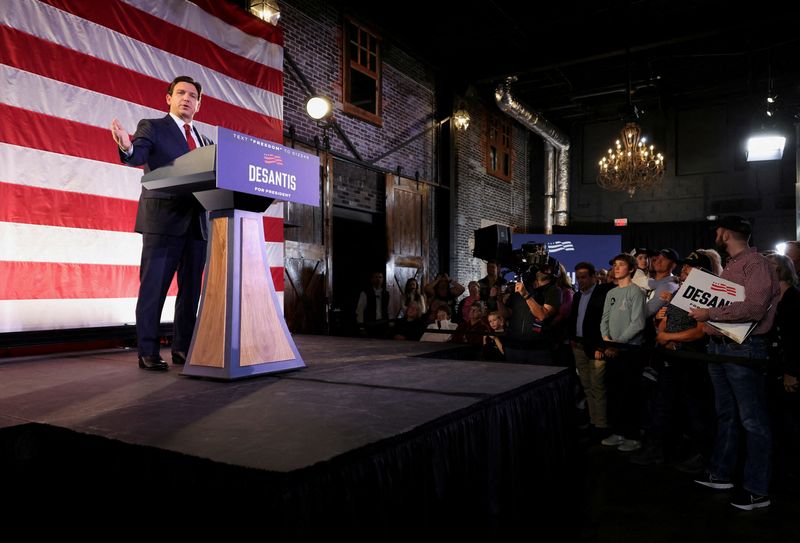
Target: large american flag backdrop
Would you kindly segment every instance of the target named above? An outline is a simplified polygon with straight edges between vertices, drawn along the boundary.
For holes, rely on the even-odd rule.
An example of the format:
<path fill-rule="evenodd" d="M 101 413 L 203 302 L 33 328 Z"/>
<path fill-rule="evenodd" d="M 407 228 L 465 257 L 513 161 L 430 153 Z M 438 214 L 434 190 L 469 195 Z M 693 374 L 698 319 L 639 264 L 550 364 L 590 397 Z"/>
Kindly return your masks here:
<path fill-rule="evenodd" d="M 121 165 L 108 127 L 115 116 L 130 133 L 140 119 L 165 116 L 167 84 L 177 75 L 188 75 L 203 83 L 202 105 L 196 119 L 200 132 L 215 140 L 217 125 L 276 142 L 283 142 L 283 32 L 218 0 L 0 0 L 0 265 L 0 332 L 103 326 L 132 323 L 139 282 L 140 235 L 132 232 L 143 170 Z M 276 291 L 283 292 L 283 242 L 282 207 L 274 204 L 264 217 L 267 249 Z M 176 288 L 173 282 L 162 319 L 172 321 Z"/>

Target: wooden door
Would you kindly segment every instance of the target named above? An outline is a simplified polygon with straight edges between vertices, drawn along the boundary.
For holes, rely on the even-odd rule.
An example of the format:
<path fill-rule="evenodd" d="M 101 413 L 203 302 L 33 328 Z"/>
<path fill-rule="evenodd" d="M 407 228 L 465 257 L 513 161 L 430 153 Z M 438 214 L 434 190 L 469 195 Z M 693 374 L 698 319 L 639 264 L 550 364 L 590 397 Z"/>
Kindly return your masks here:
<path fill-rule="evenodd" d="M 391 296 L 390 315 L 395 316 L 401 307 L 402 296 L 406 281 L 411 278 L 417 278 L 421 290 L 430 274 L 428 269 L 430 226 L 430 190 L 427 184 L 398 176 L 394 174 L 386 174 L 386 209 L 388 254 L 386 274 L 386 284 Z"/>
<path fill-rule="evenodd" d="M 316 334 L 326 333 L 326 309 L 325 280 L 327 268 L 325 264 L 325 257 L 323 247 L 288 241 L 286 243 L 284 296 L 285 316 L 289 328 L 293 333 Z"/>
<path fill-rule="evenodd" d="M 328 301 L 330 297 L 330 249 L 330 186 L 324 181 L 330 178 L 331 158 L 323 151 L 320 155 L 321 168 L 320 173 L 320 207 L 314 207 L 301 204 L 287 203 L 286 216 L 285 266 L 284 283 L 284 315 L 290 331 L 294 333 L 319 334 L 328 332 Z M 304 149 L 298 146 L 302 150 L 313 153 L 314 149 Z"/>

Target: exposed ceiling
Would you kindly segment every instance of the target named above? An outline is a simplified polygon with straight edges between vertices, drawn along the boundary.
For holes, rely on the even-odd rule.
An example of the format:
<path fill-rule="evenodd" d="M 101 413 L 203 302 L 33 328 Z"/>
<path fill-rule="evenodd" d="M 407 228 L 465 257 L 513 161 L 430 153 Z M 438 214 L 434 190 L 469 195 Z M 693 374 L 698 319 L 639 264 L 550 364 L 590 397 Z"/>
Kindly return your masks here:
<path fill-rule="evenodd" d="M 408 1 L 396 4 L 342 0 L 333 3 L 372 24 L 378 32 L 435 66 L 443 84 L 462 95 L 470 86 L 488 96 L 495 84 L 510 75 L 518 77 L 513 89 L 514 95 L 560 127 L 615 118 L 627 103 L 629 76 L 632 103 L 645 111 L 743 100 L 759 111 L 772 82 L 782 117 L 788 119 L 800 111 L 800 32 L 796 29 L 800 2 L 736 8 L 734 3 L 721 1 L 643 0 L 577 2 L 561 0 L 546 3 L 503 0 L 471 1 Z"/>

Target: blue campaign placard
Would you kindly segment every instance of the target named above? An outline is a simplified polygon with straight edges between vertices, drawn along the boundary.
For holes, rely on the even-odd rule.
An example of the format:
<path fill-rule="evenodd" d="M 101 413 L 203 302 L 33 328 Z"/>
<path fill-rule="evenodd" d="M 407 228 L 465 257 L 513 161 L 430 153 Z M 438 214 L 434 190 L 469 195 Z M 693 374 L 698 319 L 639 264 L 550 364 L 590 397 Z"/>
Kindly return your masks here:
<path fill-rule="evenodd" d="M 272 198 L 279 200 L 319 206 L 319 186 L 320 174 L 319 157 L 264 140 L 219 127 L 217 137 L 217 187 L 239 192 Z"/>

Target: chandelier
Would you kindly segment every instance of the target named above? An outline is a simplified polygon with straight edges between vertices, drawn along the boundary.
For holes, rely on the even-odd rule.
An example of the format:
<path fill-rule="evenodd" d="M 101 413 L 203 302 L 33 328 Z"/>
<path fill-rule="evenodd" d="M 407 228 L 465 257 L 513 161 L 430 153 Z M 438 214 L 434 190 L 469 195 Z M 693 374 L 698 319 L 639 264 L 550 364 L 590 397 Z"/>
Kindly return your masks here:
<path fill-rule="evenodd" d="M 598 185 L 604 189 L 614 191 L 626 191 L 632 198 L 637 189 L 648 189 L 663 179 L 665 164 L 663 155 L 656 152 L 653 145 L 648 146 L 645 138 L 641 136 L 641 130 L 637 122 L 627 122 L 621 132 L 621 139 L 616 140 L 614 148 L 610 148 L 607 155 L 600 160 L 599 164 Z"/>

